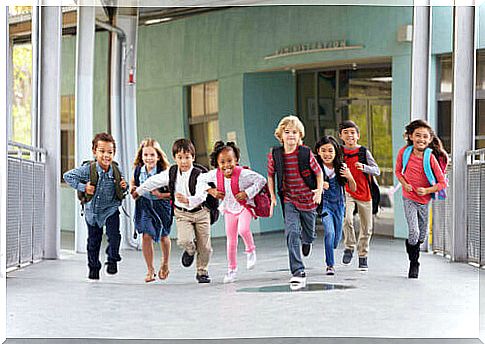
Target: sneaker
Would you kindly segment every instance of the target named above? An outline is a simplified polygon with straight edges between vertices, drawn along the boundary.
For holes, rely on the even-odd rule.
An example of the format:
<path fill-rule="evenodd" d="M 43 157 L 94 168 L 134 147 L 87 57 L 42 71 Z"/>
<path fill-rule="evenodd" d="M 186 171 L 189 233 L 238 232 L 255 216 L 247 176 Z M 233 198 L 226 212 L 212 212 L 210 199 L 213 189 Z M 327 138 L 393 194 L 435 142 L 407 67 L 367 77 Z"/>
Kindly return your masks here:
<path fill-rule="evenodd" d="M 185 267 L 190 267 L 192 264 L 194 260 L 194 255 L 191 255 L 186 252 L 188 251 L 184 251 L 181 259 L 182 265 Z"/>
<path fill-rule="evenodd" d="M 235 270 L 228 270 L 227 274 L 224 276 L 223 283 L 232 283 L 236 281 L 237 279 L 237 271 Z"/>
<path fill-rule="evenodd" d="M 326 271 L 326 275 L 335 275 L 335 268 L 332 266 L 327 266 Z"/>
<path fill-rule="evenodd" d="M 256 263 L 256 255 L 255 251 L 252 252 L 247 254 L 247 269 L 249 270 L 253 269 Z"/>
<path fill-rule="evenodd" d="M 302 271 L 292 276 L 289 283 L 290 283 L 290 289 L 293 290 L 293 291 L 302 289 L 306 287 L 306 275 L 304 271 Z"/>
<path fill-rule="evenodd" d="M 359 257 L 359 270 L 363 271 L 367 271 L 368 270 L 367 257 Z"/>
<path fill-rule="evenodd" d="M 307 257 L 311 254 L 312 250 L 312 244 L 310 243 L 302 243 L 302 252 L 303 256 Z"/>
<path fill-rule="evenodd" d="M 88 275 L 89 280 L 99 280 L 99 270 L 95 269 L 90 269 L 89 272 L 89 277 Z"/>
<path fill-rule="evenodd" d="M 118 271 L 117 266 L 117 262 L 107 262 L 106 264 L 107 266 L 106 271 L 109 275 L 113 275 L 117 273 Z"/>
<path fill-rule="evenodd" d="M 196 281 L 197 279 L 198 283 L 210 283 L 211 281 L 211 280 L 208 274 L 197 274 L 196 277 Z"/>
<path fill-rule="evenodd" d="M 346 249 L 345 248 L 343 257 L 342 262 L 345 265 L 349 265 L 352 259 L 353 255 L 353 251 L 350 249 Z"/>

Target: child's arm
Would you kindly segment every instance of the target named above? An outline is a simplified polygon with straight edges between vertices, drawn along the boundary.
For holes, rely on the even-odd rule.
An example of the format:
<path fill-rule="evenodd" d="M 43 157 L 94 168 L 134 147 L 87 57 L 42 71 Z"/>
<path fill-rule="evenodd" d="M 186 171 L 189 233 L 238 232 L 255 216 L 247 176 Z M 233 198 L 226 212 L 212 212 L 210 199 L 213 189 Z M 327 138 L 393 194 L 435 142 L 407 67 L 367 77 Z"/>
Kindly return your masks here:
<path fill-rule="evenodd" d="M 277 205 L 277 201 L 275 191 L 275 181 L 274 177 L 275 173 L 274 168 L 274 161 L 272 157 L 272 153 L 271 150 L 268 156 L 268 164 L 267 168 L 268 174 L 267 181 L 268 179 L 268 187 L 271 199 L 270 213 L 269 217 L 273 216 L 274 207 Z"/>
<path fill-rule="evenodd" d="M 377 164 L 370 151 L 367 148 L 366 153 L 367 164 L 361 164 L 362 166 L 361 170 L 365 173 L 376 176 L 380 176 L 380 170 Z M 356 163 L 356 167 L 358 163 Z"/>
<path fill-rule="evenodd" d="M 191 196 L 187 196 L 180 194 L 176 194 L 176 197 L 179 202 L 187 204 L 190 208 L 194 208 L 198 206 L 203 203 L 206 199 L 207 195 L 207 190 L 211 188 L 209 184 L 211 182 L 216 183 L 216 170 L 212 170 L 205 173 L 200 174 L 197 179 L 195 195 Z"/>
<path fill-rule="evenodd" d="M 133 192 L 137 191 L 136 190 L 135 180 L 133 176 L 130 180 L 130 193 L 133 194 Z"/>
<path fill-rule="evenodd" d="M 135 190 L 132 194 L 134 198 L 141 196 L 151 191 L 152 190 L 160 188 L 168 185 L 169 181 L 169 174 L 168 169 L 165 170 L 155 175 L 150 177 Z"/>
<path fill-rule="evenodd" d="M 310 166 L 316 176 L 317 185 L 317 189 L 313 190 L 314 196 L 313 194 L 313 199 L 314 203 L 319 204 L 321 203 L 322 196 L 324 183 L 323 173 L 321 168 L 313 154 L 310 154 Z"/>
<path fill-rule="evenodd" d="M 66 183 L 73 188 L 77 190 L 82 192 L 86 192 L 86 187 L 89 181 L 89 172 L 90 166 L 87 164 L 68 171 L 64 173 L 63 177 Z"/>
<path fill-rule="evenodd" d="M 435 176 L 437 180 L 436 184 L 427 188 L 417 188 L 416 193 L 421 196 L 428 194 L 437 192 L 447 187 L 446 182 L 444 175 L 438 162 L 434 156 L 435 155 L 431 155 L 431 167 Z"/>
<path fill-rule="evenodd" d="M 342 176 L 346 178 L 349 185 L 349 189 L 353 192 L 355 192 L 357 188 L 357 186 L 352 174 L 350 170 L 345 163 L 344 167 L 343 165 L 340 172 L 341 176 Z"/>
<path fill-rule="evenodd" d="M 413 187 L 409 184 L 407 182 L 403 174 L 402 173 L 402 160 L 403 154 L 405 147 L 399 151 L 396 162 L 395 173 L 396 177 L 401 184 L 404 190 L 408 192 L 412 192 L 413 191 Z"/>
<path fill-rule="evenodd" d="M 244 178 L 244 182 L 252 184 L 244 190 L 235 195 L 236 200 L 241 201 L 247 199 L 251 199 L 255 197 L 259 193 L 266 183 L 266 180 L 263 176 L 256 172 L 248 169 L 243 169 L 240 178 Z"/>

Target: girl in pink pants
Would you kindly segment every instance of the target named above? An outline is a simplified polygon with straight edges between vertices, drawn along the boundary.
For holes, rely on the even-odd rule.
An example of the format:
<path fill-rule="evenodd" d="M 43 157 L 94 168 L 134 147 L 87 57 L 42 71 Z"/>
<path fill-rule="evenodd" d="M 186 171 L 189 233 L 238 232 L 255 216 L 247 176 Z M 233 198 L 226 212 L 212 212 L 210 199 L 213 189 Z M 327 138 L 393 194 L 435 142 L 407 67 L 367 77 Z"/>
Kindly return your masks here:
<path fill-rule="evenodd" d="M 237 280 L 237 255 L 238 233 L 242 238 L 245 245 L 247 257 L 247 269 L 254 268 L 256 261 L 256 255 L 254 241 L 250 228 L 250 224 L 253 214 L 250 206 L 254 206 L 254 197 L 259 193 L 266 183 L 266 179 L 261 175 L 249 169 L 238 166 L 240 155 L 239 148 L 232 142 L 225 143 L 219 140 L 215 145 L 210 157 L 211 163 L 216 169 L 200 175 L 197 182 L 196 195 L 188 198 L 188 203 L 197 202 L 199 198 L 205 199 L 207 192 L 222 201 L 220 206 L 225 218 L 225 226 L 227 242 L 228 271 L 224 278 L 223 283 L 230 283 Z"/>

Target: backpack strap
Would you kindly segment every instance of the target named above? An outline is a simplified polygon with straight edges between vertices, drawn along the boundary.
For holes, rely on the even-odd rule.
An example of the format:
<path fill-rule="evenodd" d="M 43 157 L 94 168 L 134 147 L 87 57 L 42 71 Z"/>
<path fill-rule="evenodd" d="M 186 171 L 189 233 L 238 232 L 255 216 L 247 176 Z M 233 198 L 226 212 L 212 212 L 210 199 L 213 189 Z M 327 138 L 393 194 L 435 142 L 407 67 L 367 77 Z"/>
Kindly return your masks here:
<path fill-rule="evenodd" d="M 404 174 L 406 168 L 410 158 L 413 148 L 412 144 L 404 150 L 402 158 L 402 172 L 400 173 Z"/>
<path fill-rule="evenodd" d="M 169 170 L 169 181 L 168 186 L 170 194 L 172 205 L 174 204 L 175 198 L 174 193 L 175 195 L 175 184 L 177 177 L 178 170 L 178 166 L 176 165 L 172 165 Z"/>
<path fill-rule="evenodd" d="M 224 179 L 223 172 L 218 168 L 217 167 L 216 174 L 216 187 L 219 192 L 223 192 L 225 191 L 224 184 Z"/>
<path fill-rule="evenodd" d="M 208 170 L 204 167 L 200 165 L 196 164 L 194 164 L 192 171 L 189 177 L 189 191 L 192 196 L 194 196 L 196 192 L 196 189 L 197 179 L 200 174 L 207 171 Z"/>
<path fill-rule="evenodd" d="M 423 161 L 423 165 L 425 174 L 429 182 L 432 186 L 436 184 L 436 178 L 433 173 L 431 165 L 431 161 L 432 149 L 428 148 L 426 148 L 424 152 Z"/>
<path fill-rule="evenodd" d="M 272 148 L 272 155 L 274 163 L 276 175 L 277 183 L 278 194 L 282 197 L 283 187 L 283 174 L 284 170 L 283 151 L 283 146 L 276 146 Z"/>
<path fill-rule="evenodd" d="M 242 167 L 238 166 L 236 166 L 233 170 L 233 172 L 231 176 L 231 190 L 234 196 L 238 194 L 240 192 L 239 185 L 239 180 L 242 169 Z M 246 202 L 238 202 L 241 203 L 241 204 Z"/>
<path fill-rule="evenodd" d="M 135 186 L 140 186 L 140 181 L 141 167 L 142 166 L 138 165 L 135 167 L 134 174 L 134 178 Z"/>
<path fill-rule="evenodd" d="M 360 163 L 367 165 L 367 148 L 364 146 L 360 146 L 357 155 L 358 153 L 358 159 Z"/>
<path fill-rule="evenodd" d="M 88 161 L 90 167 L 90 171 L 89 176 L 90 174 L 89 180 L 90 184 L 95 187 L 96 187 L 98 180 L 99 177 L 96 168 L 96 164 L 97 164 L 95 160 L 91 161 Z M 85 199 L 84 203 L 90 202 L 94 195 L 90 195 L 86 193 L 85 194 Z"/>
<path fill-rule="evenodd" d="M 317 187 L 316 177 L 310 165 L 310 159 L 312 152 L 310 148 L 302 145 L 298 146 L 298 165 L 300 174 L 306 185 L 312 190 L 316 189 Z"/>
<path fill-rule="evenodd" d="M 121 181 L 122 177 L 117 162 L 113 161 L 111 164 L 113 176 L 115 180 L 115 188 L 116 196 L 120 201 L 124 199 L 125 195 L 125 193 L 122 187 L 121 186 Z M 96 178 L 96 183 L 97 181 L 97 177 Z M 96 175 L 97 176 L 97 172 Z"/>

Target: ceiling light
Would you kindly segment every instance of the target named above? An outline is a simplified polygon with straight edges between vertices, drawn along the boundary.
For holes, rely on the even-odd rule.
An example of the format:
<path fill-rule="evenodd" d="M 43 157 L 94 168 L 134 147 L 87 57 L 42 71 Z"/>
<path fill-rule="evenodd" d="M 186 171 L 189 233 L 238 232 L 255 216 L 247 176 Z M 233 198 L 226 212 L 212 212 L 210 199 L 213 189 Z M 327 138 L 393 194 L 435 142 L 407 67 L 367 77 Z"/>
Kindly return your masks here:
<path fill-rule="evenodd" d="M 147 25 L 157 24 L 160 23 L 172 20 L 174 18 L 168 17 L 164 17 L 166 18 L 161 18 L 146 20 L 144 24 Z"/>

